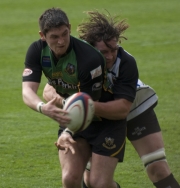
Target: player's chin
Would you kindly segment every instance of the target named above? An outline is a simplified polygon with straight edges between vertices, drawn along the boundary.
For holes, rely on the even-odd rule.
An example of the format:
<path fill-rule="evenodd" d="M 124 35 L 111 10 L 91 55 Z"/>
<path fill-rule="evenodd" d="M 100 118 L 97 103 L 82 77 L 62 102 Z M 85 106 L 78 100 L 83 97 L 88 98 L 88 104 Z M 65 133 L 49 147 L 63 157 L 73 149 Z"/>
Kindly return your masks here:
<path fill-rule="evenodd" d="M 56 50 L 57 54 L 60 55 L 64 55 L 66 53 L 67 49 L 67 47 L 65 46 L 61 46 L 63 47 L 57 47 Z"/>
<path fill-rule="evenodd" d="M 107 61 L 106 59 L 106 65 L 107 69 L 113 68 L 112 67 L 114 63 L 114 61 Z"/>

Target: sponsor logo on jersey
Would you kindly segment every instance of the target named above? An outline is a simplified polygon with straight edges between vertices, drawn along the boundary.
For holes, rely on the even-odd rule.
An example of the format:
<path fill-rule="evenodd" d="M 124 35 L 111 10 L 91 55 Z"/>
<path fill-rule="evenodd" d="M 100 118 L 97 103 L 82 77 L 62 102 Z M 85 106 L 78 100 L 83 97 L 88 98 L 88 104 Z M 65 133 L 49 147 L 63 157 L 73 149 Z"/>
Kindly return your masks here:
<path fill-rule="evenodd" d="M 146 127 L 140 127 L 142 128 L 138 127 L 137 127 L 133 130 L 136 130 L 131 134 L 133 135 L 137 135 L 138 136 L 142 134 L 142 131 L 146 130 Z"/>
<path fill-rule="evenodd" d="M 102 73 L 102 69 L 100 65 L 99 67 L 98 67 L 91 71 L 90 72 L 92 79 L 93 79 L 101 75 Z"/>
<path fill-rule="evenodd" d="M 78 88 L 77 85 L 70 84 L 65 82 L 60 78 L 58 79 L 50 79 L 52 80 L 48 79 L 49 80 L 49 84 L 52 85 L 57 86 L 61 86 L 62 88 L 69 89 L 77 89 Z"/>
<path fill-rule="evenodd" d="M 62 77 L 62 72 L 58 71 L 60 72 L 54 72 L 52 73 L 52 77 L 53 79 L 57 78 Z"/>
<path fill-rule="evenodd" d="M 25 77 L 30 75 L 34 72 L 30 69 L 26 68 L 25 70 L 24 68 L 23 75 Z"/>
<path fill-rule="evenodd" d="M 102 82 L 97 82 L 99 83 L 95 83 L 92 87 L 92 91 L 94 91 L 102 89 Z"/>
<path fill-rule="evenodd" d="M 116 148 L 116 145 L 114 143 L 114 139 L 109 137 L 106 137 L 105 139 L 105 143 L 102 144 L 104 148 L 105 147 L 107 149 L 112 149 Z"/>
<path fill-rule="evenodd" d="M 74 74 L 75 72 L 75 66 L 72 64 L 68 63 L 66 67 L 66 72 L 70 75 Z"/>
<path fill-rule="evenodd" d="M 42 59 L 42 66 L 45 67 L 51 67 L 51 61 L 49 56 L 43 56 Z"/>

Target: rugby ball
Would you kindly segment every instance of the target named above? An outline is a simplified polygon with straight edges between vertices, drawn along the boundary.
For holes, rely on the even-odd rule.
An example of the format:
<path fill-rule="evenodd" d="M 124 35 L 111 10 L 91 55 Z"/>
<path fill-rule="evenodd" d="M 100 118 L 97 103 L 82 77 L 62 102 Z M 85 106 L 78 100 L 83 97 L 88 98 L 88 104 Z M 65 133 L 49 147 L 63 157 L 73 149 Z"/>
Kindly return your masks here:
<path fill-rule="evenodd" d="M 70 117 L 71 120 L 69 124 L 67 124 L 67 128 L 74 133 L 76 133 L 80 132 L 84 130 L 88 127 L 92 120 L 94 115 L 94 105 L 93 101 L 89 95 L 83 92 L 79 92 L 72 95 L 68 98 L 66 100 L 63 110 L 65 110 L 69 113 L 68 114 L 67 116 Z"/>

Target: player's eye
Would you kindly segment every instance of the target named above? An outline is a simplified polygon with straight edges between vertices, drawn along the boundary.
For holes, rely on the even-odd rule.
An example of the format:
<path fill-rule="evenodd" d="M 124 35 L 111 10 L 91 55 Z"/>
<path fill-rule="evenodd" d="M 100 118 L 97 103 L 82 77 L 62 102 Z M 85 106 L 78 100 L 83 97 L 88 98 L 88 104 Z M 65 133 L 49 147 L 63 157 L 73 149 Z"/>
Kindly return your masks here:
<path fill-rule="evenodd" d="M 61 35 L 64 37 L 67 36 L 68 32 L 67 31 Z"/>
<path fill-rule="evenodd" d="M 106 51 L 99 51 L 104 55 L 105 55 L 109 52 Z"/>
<path fill-rule="evenodd" d="M 59 37 L 55 35 L 51 35 L 50 38 L 53 39 L 57 39 Z"/>

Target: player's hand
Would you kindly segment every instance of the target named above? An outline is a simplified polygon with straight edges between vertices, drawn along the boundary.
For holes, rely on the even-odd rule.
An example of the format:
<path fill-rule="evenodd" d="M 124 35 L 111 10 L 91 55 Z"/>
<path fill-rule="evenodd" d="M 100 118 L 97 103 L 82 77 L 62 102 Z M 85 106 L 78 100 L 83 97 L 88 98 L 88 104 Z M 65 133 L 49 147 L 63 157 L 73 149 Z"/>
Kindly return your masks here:
<path fill-rule="evenodd" d="M 55 142 L 56 147 L 61 150 L 65 150 L 65 155 L 69 150 L 73 153 L 71 154 L 75 154 L 75 150 L 74 146 L 76 143 L 70 134 L 64 131 L 64 133 L 63 131 L 61 135 L 58 139 L 57 142 Z"/>
<path fill-rule="evenodd" d="M 41 109 L 43 114 L 47 115 L 48 116 L 59 123 L 59 125 L 60 123 L 62 127 L 66 127 L 66 125 L 70 123 L 71 119 L 67 116 L 68 112 L 62 109 L 57 107 L 56 104 L 57 101 L 55 100 L 59 100 L 57 98 L 53 98 L 52 100 L 43 105 Z"/>

